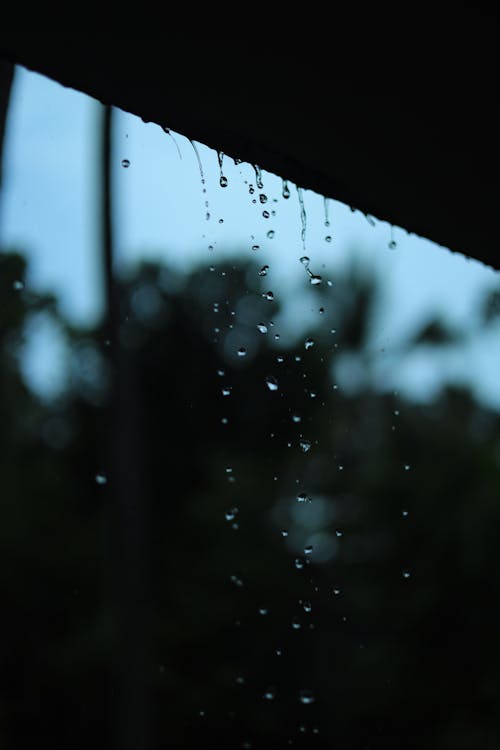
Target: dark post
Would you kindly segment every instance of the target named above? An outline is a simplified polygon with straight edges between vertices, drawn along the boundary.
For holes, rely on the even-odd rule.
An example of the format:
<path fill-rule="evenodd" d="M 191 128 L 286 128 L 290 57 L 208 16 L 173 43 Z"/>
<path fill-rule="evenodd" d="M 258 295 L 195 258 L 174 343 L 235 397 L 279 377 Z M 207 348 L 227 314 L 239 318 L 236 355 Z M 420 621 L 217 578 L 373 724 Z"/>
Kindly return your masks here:
<path fill-rule="evenodd" d="M 148 686 L 150 671 L 148 625 L 148 592 L 146 568 L 146 513 L 141 454 L 142 412 L 140 406 L 140 393 L 136 381 L 137 364 L 121 339 L 120 291 L 116 279 L 113 233 L 112 178 L 113 151 L 112 147 L 113 109 L 107 105 L 103 110 L 101 163 L 102 167 L 102 249 L 105 285 L 106 312 L 103 348 L 109 363 L 110 385 L 107 414 L 108 420 L 107 429 L 108 495 L 110 510 L 110 575 L 113 621 L 112 685 L 113 689 L 113 731 L 116 750 L 146 750 L 151 746 L 148 698 Z"/>

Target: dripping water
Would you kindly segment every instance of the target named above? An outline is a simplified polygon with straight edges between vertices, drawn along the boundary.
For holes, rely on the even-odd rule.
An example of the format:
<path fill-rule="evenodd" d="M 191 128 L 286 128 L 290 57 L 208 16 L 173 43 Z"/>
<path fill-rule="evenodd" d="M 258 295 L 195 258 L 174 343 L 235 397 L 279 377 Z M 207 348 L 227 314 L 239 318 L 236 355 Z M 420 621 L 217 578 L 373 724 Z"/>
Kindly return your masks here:
<path fill-rule="evenodd" d="M 205 197 L 204 203 L 206 211 L 206 220 L 208 221 L 210 219 L 209 204 L 207 199 L 206 201 L 206 189 L 204 173 L 200 156 L 198 150 L 194 141 L 190 140 L 191 145 L 195 153 L 199 168 L 200 176 L 201 177 L 202 191 Z"/>
<path fill-rule="evenodd" d="M 162 126 L 162 130 L 171 138 L 175 146 L 180 160 L 182 160 L 182 155 L 178 144 L 175 138 L 169 128 L 165 126 Z"/>
<path fill-rule="evenodd" d="M 261 170 L 259 166 L 255 164 L 254 169 L 256 177 L 256 183 L 257 187 L 259 190 L 263 189 L 262 174 Z"/>
<path fill-rule="evenodd" d="M 324 223 L 325 228 L 330 226 L 329 215 L 329 211 L 328 200 L 330 200 L 326 197 L 324 197 L 324 214 L 325 218 Z"/>
<path fill-rule="evenodd" d="M 297 190 L 300 207 L 301 231 L 301 237 L 303 250 L 305 250 L 306 230 L 306 224 L 307 220 L 304 202 L 303 189 L 298 187 L 297 186 Z"/>
<path fill-rule="evenodd" d="M 217 154 L 218 159 L 220 176 L 219 179 L 219 183 L 221 187 L 227 187 L 228 181 L 226 176 L 224 175 L 223 170 L 223 164 L 224 154 L 222 151 L 218 151 Z"/>
<path fill-rule="evenodd" d="M 288 186 L 288 181 L 285 179 L 283 179 L 282 195 L 284 199 L 289 199 L 290 195 L 290 190 Z"/>

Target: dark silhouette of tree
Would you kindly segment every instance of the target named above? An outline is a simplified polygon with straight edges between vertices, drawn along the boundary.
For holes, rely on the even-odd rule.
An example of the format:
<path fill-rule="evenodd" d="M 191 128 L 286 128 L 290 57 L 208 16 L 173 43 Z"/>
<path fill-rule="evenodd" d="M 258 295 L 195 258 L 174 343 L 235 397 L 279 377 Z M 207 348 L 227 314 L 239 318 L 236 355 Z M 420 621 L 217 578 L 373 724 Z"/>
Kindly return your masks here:
<path fill-rule="evenodd" d="M 201 268 L 184 277 L 165 267 L 145 263 L 120 281 L 120 342 L 132 368 L 137 407 L 136 436 L 142 460 L 141 497 L 148 510 L 151 570 L 149 638 L 154 659 L 149 678 L 156 747 L 281 748 L 292 746 L 362 750 L 497 748 L 499 739 L 497 678 L 499 672 L 497 538 L 500 521 L 498 415 L 480 408 L 466 391 L 449 389 L 426 407 L 376 392 L 368 383 L 353 396 L 334 388 L 336 363 L 348 351 L 369 364 L 370 323 L 380 290 L 374 280 L 354 274 L 316 288 L 317 322 L 286 346 L 274 338 L 281 300 L 265 300 L 266 284 L 254 265 L 227 261 L 212 271 Z M 108 546 L 109 530 L 106 429 L 109 382 L 102 330 L 80 330 L 64 322 L 52 297 L 38 297 L 22 285 L 25 269 L 21 255 L 0 256 L 0 403 L 2 418 L 0 548 L 1 559 L 0 744 L 22 750 L 43 739 L 58 747 L 110 747 L 112 625 Z M 22 345 L 30 316 L 51 315 L 67 338 L 69 378 L 65 391 L 50 401 L 28 390 L 21 373 Z M 448 341 L 445 329 L 426 327 L 407 346 Z"/>

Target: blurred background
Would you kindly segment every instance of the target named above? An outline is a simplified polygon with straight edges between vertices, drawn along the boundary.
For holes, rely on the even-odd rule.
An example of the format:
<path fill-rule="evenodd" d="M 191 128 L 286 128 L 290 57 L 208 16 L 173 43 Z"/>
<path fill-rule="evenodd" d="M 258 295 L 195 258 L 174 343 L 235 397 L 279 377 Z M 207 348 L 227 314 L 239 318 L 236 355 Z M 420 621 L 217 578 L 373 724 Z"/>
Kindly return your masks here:
<path fill-rule="evenodd" d="M 120 111 L 106 112 L 98 102 L 18 67 L 7 110 L 0 210 L 0 400 L 1 428 L 0 577 L 3 616 L 0 621 L 0 748 L 26 748 L 43 738 L 57 747 L 286 748 L 492 750 L 500 744 L 498 557 L 500 454 L 500 278 L 492 269 L 266 173 Z"/>

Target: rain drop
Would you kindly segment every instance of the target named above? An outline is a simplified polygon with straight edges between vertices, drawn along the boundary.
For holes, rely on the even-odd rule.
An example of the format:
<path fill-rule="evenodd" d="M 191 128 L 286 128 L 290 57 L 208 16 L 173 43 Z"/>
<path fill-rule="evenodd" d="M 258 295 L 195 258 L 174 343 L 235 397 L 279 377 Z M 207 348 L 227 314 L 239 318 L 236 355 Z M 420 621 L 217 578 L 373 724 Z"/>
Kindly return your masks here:
<path fill-rule="evenodd" d="M 24 282 L 20 280 L 15 280 L 17 281 L 14 281 L 12 286 L 15 291 L 19 291 L 23 290 L 25 285 Z"/>
<path fill-rule="evenodd" d="M 297 630 L 298 630 L 301 628 L 301 624 L 298 618 L 296 617 L 294 617 L 291 623 L 292 629 Z"/>
<path fill-rule="evenodd" d="M 304 548 L 304 554 L 309 555 L 311 554 L 313 550 L 313 546 L 311 545 L 309 545 Z"/>
<path fill-rule="evenodd" d="M 265 299 L 269 301 L 273 301 L 274 299 L 274 295 L 272 291 L 268 291 L 268 292 L 262 294 L 261 296 Z"/>
<path fill-rule="evenodd" d="M 221 392 L 224 397 L 230 396 L 232 388 L 228 386 L 226 387 L 224 387 Z"/>
<path fill-rule="evenodd" d="M 302 503 L 307 502 L 310 500 L 305 492 L 300 492 L 296 497 L 297 502 Z"/>
<path fill-rule="evenodd" d="M 261 204 L 266 204 L 268 199 L 266 195 L 262 193 L 262 194 L 259 195 L 259 199 Z"/>
<path fill-rule="evenodd" d="M 310 277 L 310 284 L 314 286 L 316 286 L 322 283 L 322 279 L 321 275 L 316 275 L 312 274 Z"/>
<path fill-rule="evenodd" d="M 408 580 L 411 576 L 411 572 L 409 570 L 405 569 L 402 573 L 404 579 Z"/>
<path fill-rule="evenodd" d="M 288 537 L 289 533 L 288 530 L 284 529 L 282 529 L 281 532 L 280 531 L 282 537 L 284 538 Z"/>
<path fill-rule="evenodd" d="M 269 268 L 269 265 L 265 265 L 259 270 L 258 275 L 261 277 L 266 276 Z"/>
<path fill-rule="evenodd" d="M 334 597 L 335 596 L 339 596 L 341 592 L 342 591 L 338 588 L 336 586 L 333 590 Z"/>
<path fill-rule="evenodd" d="M 312 606 L 310 602 L 308 601 L 304 601 L 302 607 L 303 605 L 303 608 L 306 613 L 310 613 L 312 610 Z"/>
<path fill-rule="evenodd" d="M 409 471 L 411 469 L 411 465 L 409 464 L 405 464 L 404 466 L 404 470 L 407 471 Z"/>
<path fill-rule="evenodd" d="M 275 231 L 273 230 L 269 230 L 266 235 L 268 239 L 273 239 L 275 235 Z"/>
<path fill-rule="evenodd" d="M 260 608 L 259 609 L 259 613 L 261 616 L 265 616 L 267 615 L 269 611 L 267 608 L 263 607 L 262 607 Z"/>
<path fill-rule="evenodd" d="M 310 690 L 304 689 L 300 691 L 299 696 L 299 700 L 302 704 L 307 705 L 309 705 L 315 702 L 315 697 L 312 691 Z"/>
<path fill-rule="evenodd" d="M 325 240 L 327 243 L 331 243 L 332 237 L 330 235 L 326 235 L 328 236 L 325 236 Z"/>
<path fill-rule="evenodd" d="M 301 421 L 301 417 L 297 415 L 293 415 L 292 417 L 292 421 L 295 423 L 300 423 Z"/>
<path fill-rule="evenodd" d="M 265 382 L 267 386 L 267 387 L 270 391 L 274 392 L 278 390 L 278 382 L 277 380 L 274 376 L 270 375 L 265 378 Z"/>
<path fill-rule="evenodd" d="M 304 439 L 300 441 L 299 445 L 301 450 L 305 453 L 309 451 L 311 447 L 311 445 L 310 441 Z"/>
<path fill-rule="evenodd" d="M 237 355 L 241 358 L 246 356 L 247 352 L 247 351 L 244 347 L 240 347 L 237 351 Z"/>
<path fill-rule="evenodd" d="M 407 518 L 409 514 L 409 511 L 407 510 L 402 510 L 402 516 L 405 518 Z"/>
<path fill-rule="evenodd" d="M 296 558 L 294 562 L 294 565 L 297 570 L 301 570 L 303 569 L 305 564 L 303 560 L 300 558 Z"/>
<path fill-rule="evenodd" d="M 130 160 L 128 159 L 122 159 L 121 164 L 123 168 L 128 168 L 130 165 Z"/>
<path fill-rule="evenodd" d="M 225 517 L 226 521 L 230 522 L 234 520 L 239 511 L 238 507 L 234 507 L 225 512 Z"/>
<path fill-rule="evenodd" d="M 270 701 L 274 700 L 276 696 L 276 689 L 273 687 L 268 687 L 264 693 L 263 694 L 263 699 Z"/>
<path fill-rule="evenodd" d="M 270 215 L 269 211 L 265 210 L 262 212 L 262 216 L 267 219 L 268 217 L 269 219 Z"/>
<path fill-rule="evenodd" d="M 285 199 L 289 199 L 290 195 L 290 191 L 288 185 L 288 181 L 284 179 L 283 181 L 282 194 L 283 198 Z"/>
<path fill-rule="evenodd" d="M 261 323 L 262 324 L 258 324 L 257 327 L 258 331 L 262 334 L 267 334 L 268 330 L 267 326 L 266 325 Z"/>
<path fill-rule="evenodd" d="M 252 251 L 256 252 L 257 251 L 260 249 L 260 246 L 256 244 L 252 246 Z"/>
<path fill-rule="evenodd" d="M 99 473 L 95 475 L 95 482 L 99 485 L 101 486 L 107 484 L 107 479 L 106 475 L 102 473 Z"/>
<path fill-rule="evenodd" d="M 307 269 L 308 267 L 310 262 L 310 258 L 306 256 L 302 256 L 300 259 L 300 263 L 306 267 Z"/>
<path fill-rule="evenodd" d="M 314 343 L 313 339 L 309 338 L 305 340 L 305 349 L 307 350 L 311 349 L 314 345 Z"/>
<path fill-rule="evenodd" d="M 225 175 L 221 175 L 220 178 L 219 183 L 222 188 L 223 188 L 227 187 L 228 183 L 228 180 L 226 176 Z"/>

